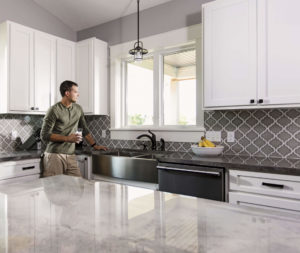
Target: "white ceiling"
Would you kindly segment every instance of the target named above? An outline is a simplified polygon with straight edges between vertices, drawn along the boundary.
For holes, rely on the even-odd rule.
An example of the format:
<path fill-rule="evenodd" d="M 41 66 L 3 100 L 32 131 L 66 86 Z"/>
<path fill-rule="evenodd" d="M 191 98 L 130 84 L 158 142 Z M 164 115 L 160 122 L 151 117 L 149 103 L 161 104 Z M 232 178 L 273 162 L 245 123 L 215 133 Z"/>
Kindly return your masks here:
<path fill-rule="evenodd" d="M 36 3 L 57 17 L 70 27 L 75 31 L 78 31 L 87 28 L 102 24 L 107 22 L 136 12 L 137 10 L 137 0 L 32 0 Z M 140 10 L 147 9 L 173 0 L 140 0 Z"/>

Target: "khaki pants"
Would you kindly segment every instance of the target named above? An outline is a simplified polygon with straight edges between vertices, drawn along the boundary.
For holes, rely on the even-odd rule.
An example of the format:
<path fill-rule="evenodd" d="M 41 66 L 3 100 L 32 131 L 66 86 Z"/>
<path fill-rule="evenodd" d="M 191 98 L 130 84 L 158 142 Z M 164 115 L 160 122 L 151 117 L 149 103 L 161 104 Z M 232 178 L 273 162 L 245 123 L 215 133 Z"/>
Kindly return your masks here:
<path fill-rule="evenodd" d="M 53 153 L 49 153 L 45 152 L 44 154 L 43 163 L 44 166 L 43 177 L 45 177 L 63 174 L 81 177 L 80 169 L 79 168 L 77 164 L 76 157 L 76 155 L 59 154 Z"/>

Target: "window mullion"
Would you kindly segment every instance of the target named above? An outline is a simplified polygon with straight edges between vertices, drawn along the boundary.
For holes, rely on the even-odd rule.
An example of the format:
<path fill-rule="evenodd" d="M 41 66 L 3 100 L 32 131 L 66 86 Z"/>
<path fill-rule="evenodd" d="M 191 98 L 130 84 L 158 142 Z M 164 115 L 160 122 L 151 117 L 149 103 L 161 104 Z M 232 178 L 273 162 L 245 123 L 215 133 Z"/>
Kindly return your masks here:
<path fill-rule="evenodd" d="M 158 127 L 160 124 L 160 107 L 161 103 L 160 98 L 160 69 L 159 54 L 155 52 L 154 56 L 153 77 L 153 82 L 154 80 L 153 89 L 153 123 L 154 127 Z"/>
<path fill-rule="evenodd" d="M 159 54 L 158 60 L 159 60 L 159 96 L 159 126 L 163 126 L 164 124 L 164 58 L 162 54 Z"/>
<path fill-rule="evenodd" d="M 122 91 L 122 125 L 123 127 L 128 125 L 127 118 L 127 112 L 128 108 L 127 103 L 127 84 L 127 61 L 124 61 L 122 66 L 123 70 Z"/>

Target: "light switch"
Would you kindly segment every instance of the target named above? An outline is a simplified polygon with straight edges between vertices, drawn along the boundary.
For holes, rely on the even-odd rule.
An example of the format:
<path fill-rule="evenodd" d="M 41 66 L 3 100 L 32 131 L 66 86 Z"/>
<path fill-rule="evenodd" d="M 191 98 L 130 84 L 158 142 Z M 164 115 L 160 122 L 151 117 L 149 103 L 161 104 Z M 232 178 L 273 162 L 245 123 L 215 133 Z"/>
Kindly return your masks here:
<path fill-rule="evenodd" d="M 227 134 L 227 142 L 235 142 L 235 132 L 233 131 L 228 131 Z"/>
<path fill-rule="evenodd" d="M 15 141 L 16 140 L 18 136 L 18 132 L 16 130 L 12 130 L 11 133 L 11 140 Z"/>
<path fill-rule="evenodd" d="M 102 130 L 102 138 L 105 138 L 106 136 L 106 130 Z"/>

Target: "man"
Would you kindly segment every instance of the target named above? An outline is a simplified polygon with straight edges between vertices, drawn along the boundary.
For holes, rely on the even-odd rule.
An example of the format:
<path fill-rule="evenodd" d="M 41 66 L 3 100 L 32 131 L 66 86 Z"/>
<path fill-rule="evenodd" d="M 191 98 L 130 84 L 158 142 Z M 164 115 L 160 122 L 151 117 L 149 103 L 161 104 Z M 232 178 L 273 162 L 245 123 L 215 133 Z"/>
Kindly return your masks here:
<path fill-rule="evenodd" d="M 47 143 L 44 159 L 44 169 L 43 176 L 46 177 L 60 174 L 64 174 L 81 177 L 80 170 L 77 165 L 75 153 L 75 144 L 81 141 L 83 135 L 87 142 L 96 150 L 106 150 L 106 147 L 97 145 L 90 133 L 85 120 L 83 111 L 80 105 L 76 104 L 77 99 L 79 95 L 78 90 L 78 85 L 71 81 L 64 81 L 60 86 L 60 92 L 62 96 L 62 100 L 51 107 L 44 118 L 41 133 L 41 138 L 43 142 Z M 83 128 L 82 135 L 76 132 L 78 127 Z"/>

